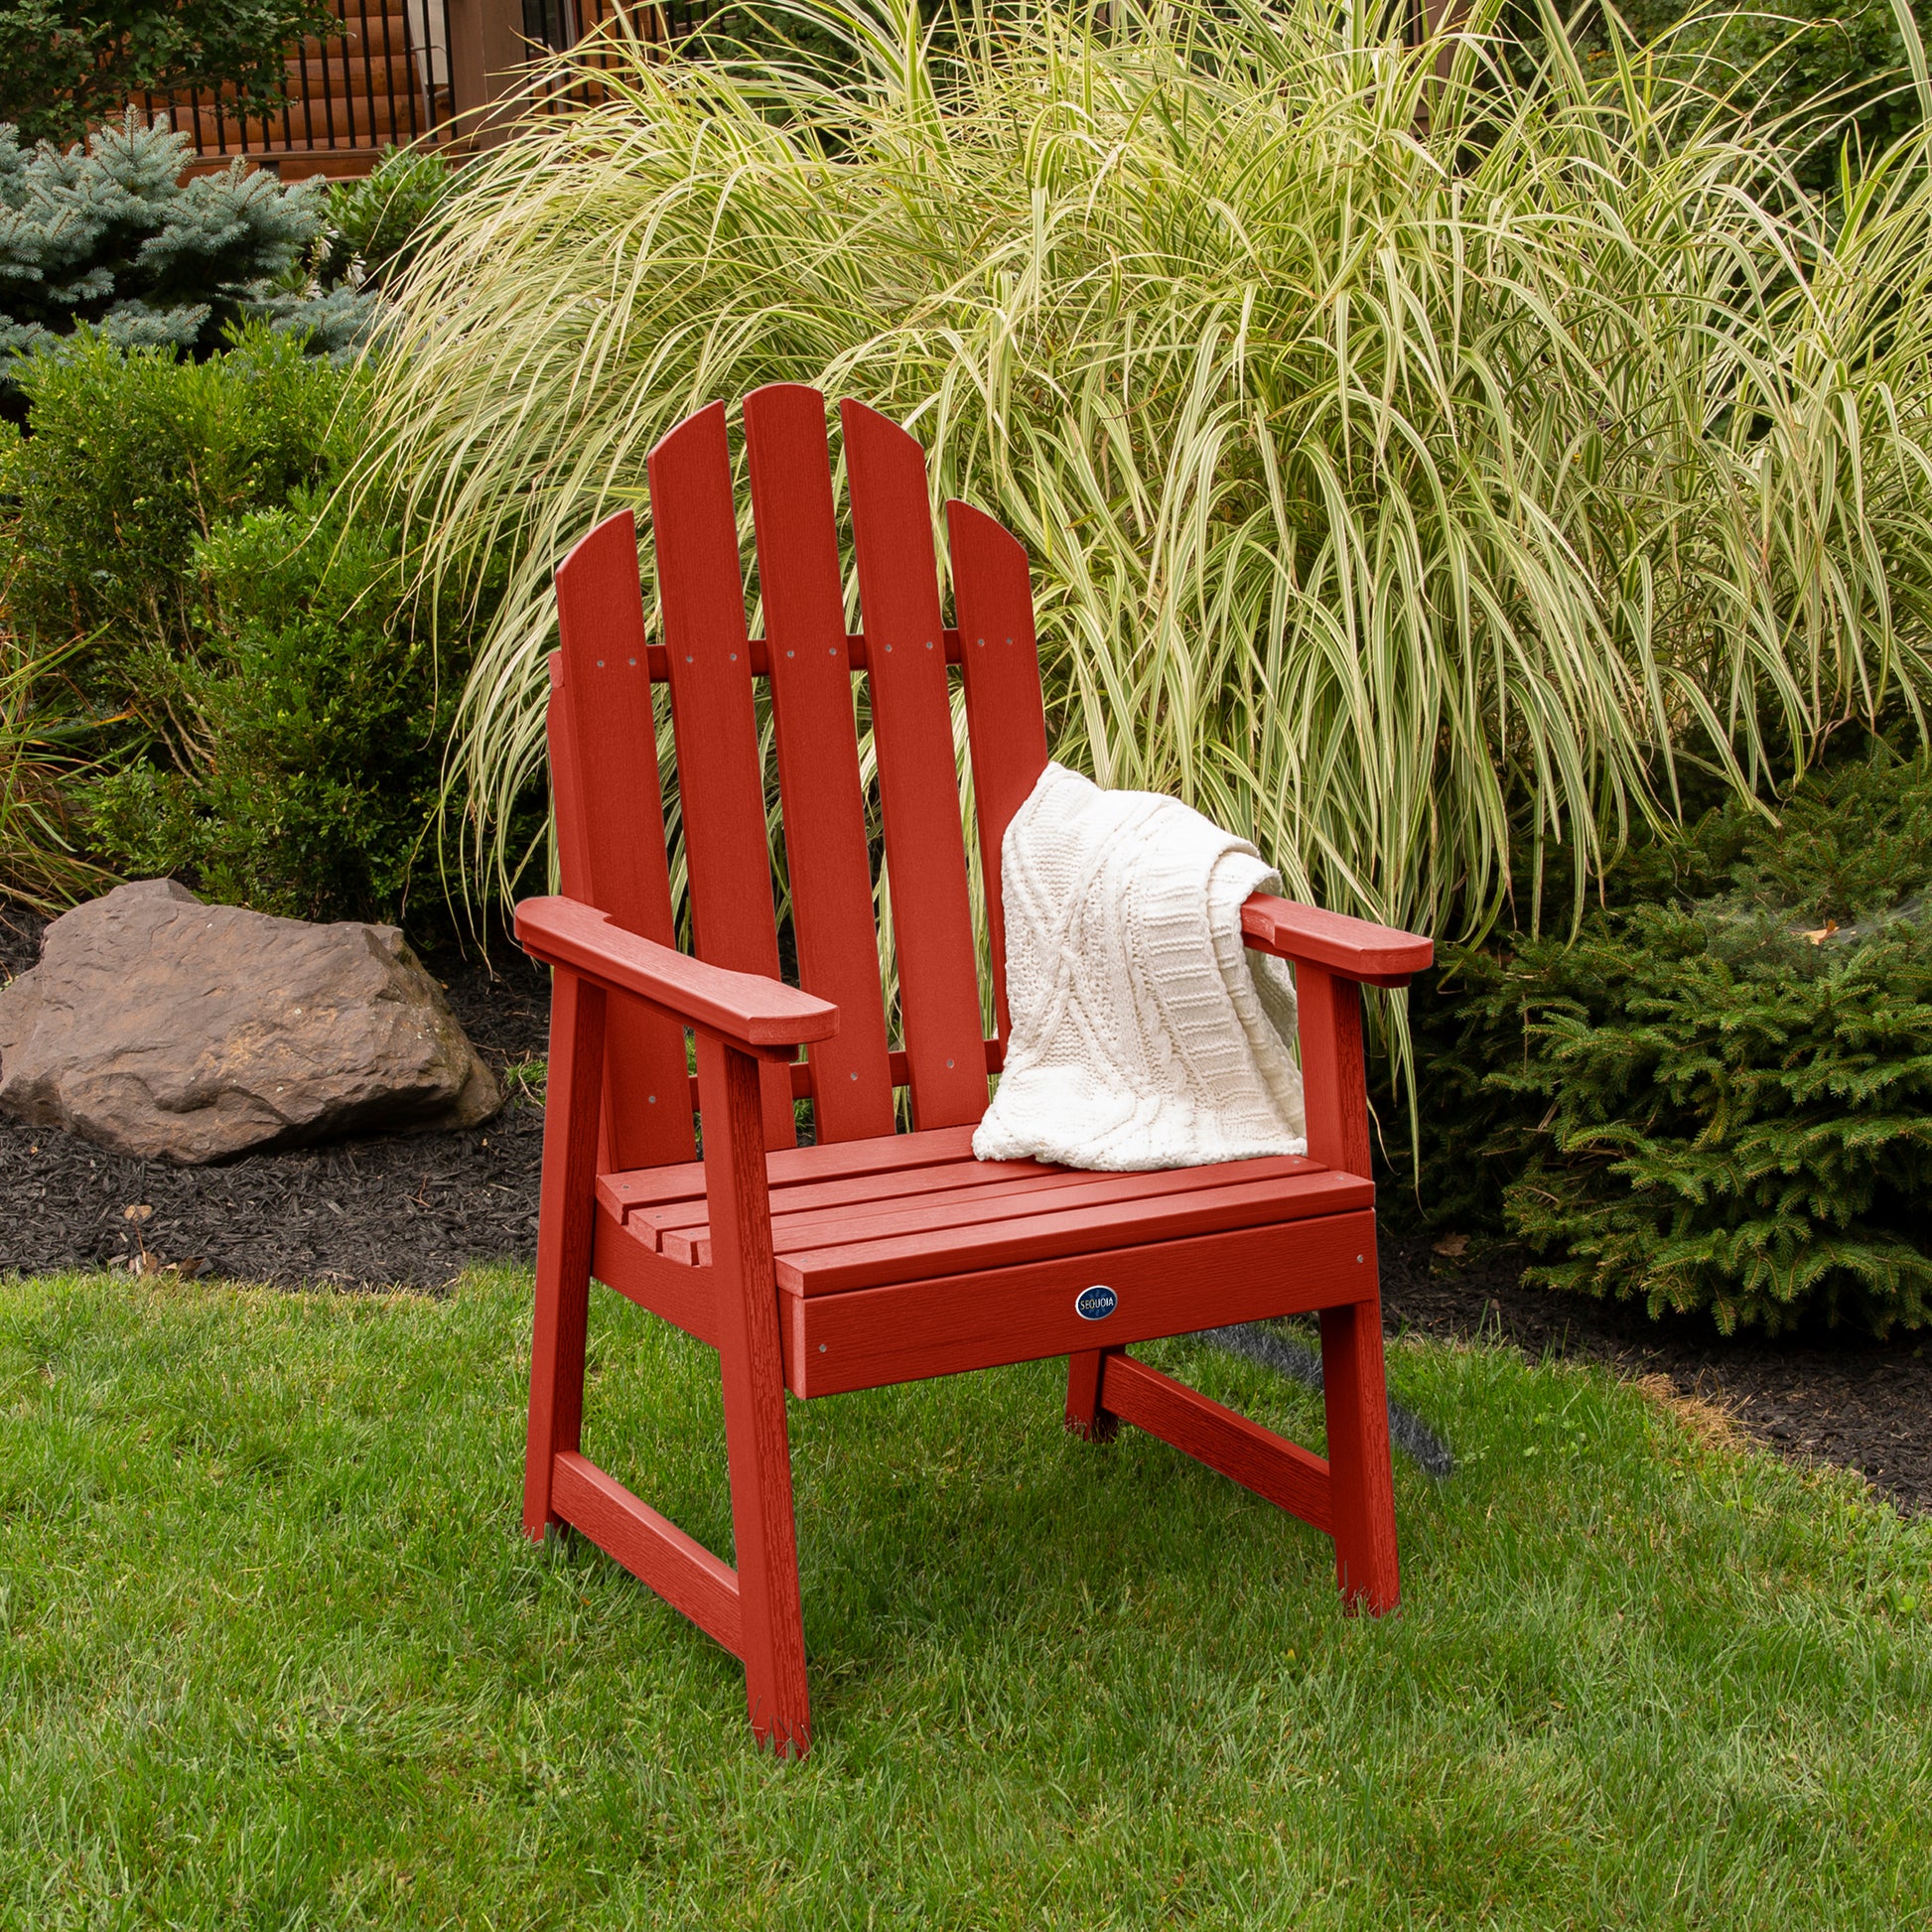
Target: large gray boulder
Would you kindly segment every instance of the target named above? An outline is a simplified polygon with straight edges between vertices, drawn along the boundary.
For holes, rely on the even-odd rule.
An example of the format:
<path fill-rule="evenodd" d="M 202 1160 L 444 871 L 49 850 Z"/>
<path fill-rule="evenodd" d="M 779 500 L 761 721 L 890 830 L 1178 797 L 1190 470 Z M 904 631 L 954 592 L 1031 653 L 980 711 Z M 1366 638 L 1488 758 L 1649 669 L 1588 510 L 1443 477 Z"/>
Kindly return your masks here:
<path fill-rule="evenodd" d="M 354 1133 L 465 1128 L 486 1119 L 501 1106 L 501 1091 L 395 927 L 355 923 L 315 924 L 203 901 L 173 880 L 149 880 L 123 886 L 59 917 L 45 931 L 40 964 L 0 990 L 0 1109 L 31 1123 L 64 1128 L 120 1153 L 193 1165 Z"/>

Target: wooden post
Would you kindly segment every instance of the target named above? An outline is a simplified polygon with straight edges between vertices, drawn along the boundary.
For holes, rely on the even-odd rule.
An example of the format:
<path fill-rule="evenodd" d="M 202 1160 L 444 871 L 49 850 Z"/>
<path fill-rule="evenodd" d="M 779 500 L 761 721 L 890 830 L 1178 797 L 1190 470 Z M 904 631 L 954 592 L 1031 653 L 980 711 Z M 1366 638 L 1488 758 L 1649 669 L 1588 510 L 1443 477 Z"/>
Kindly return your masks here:
<path fill-rule="evenodd" d="M 1379 1299 L 1322 1311 L 1319 1317 L 1337 1583 L 1348 1604 L 1379 1615 L 1396 1607 L 1401 1596 L 1388 1426 L 1383 1343 Z"/>
<path fill-rule="evenodd" d="M 1449 80 L 1452 67 L 1454 50 L 1451 37 L 1467 26 L 1468 0 L 1414 0 L 1413 33 L 1418 44 L 1438 43 L 1433 79 L 1425 99 L 1431 104 Z M 1424 132 L 1427 128 L 1430 108 L 1426 105 L 1422 117 Z"/>
<path fill-rule="evenodd" d="M 453 97 L 462 135 L 472 149 L 498 145 L 511 131 L 517 117 L 508 105 L 497 105 L 515 86 L 515 70 L 532 56 L 523 34 L 522 0 L 448 0 L 450 73 Z"/>

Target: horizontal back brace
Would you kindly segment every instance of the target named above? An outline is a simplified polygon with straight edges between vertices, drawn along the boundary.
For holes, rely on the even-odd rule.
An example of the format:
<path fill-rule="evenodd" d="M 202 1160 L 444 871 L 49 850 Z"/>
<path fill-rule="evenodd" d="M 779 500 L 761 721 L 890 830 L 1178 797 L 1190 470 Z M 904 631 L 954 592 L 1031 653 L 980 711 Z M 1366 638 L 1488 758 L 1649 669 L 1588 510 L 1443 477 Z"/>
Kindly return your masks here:
<path fill-rule="evenodd" d="M 666 684 L 670 676 L 670 662 L 666 646 L 660 643 L 648 643 L 647 648 L 649 673 L 654 684 Z M 754 677 L 769 676 L 769 664 L 766 639 L 762 635 L 749 638 L 750 671 Z M 866 638 L 864 632 L 846 633 L 845 644 L 849 665 L 855 671 L 867 669 L 869 661 Z M 963 657 L 961 635 L 957 628 L 947 626 L 943 633 L 945 661 L 950 665 L 961 664 Z"/>

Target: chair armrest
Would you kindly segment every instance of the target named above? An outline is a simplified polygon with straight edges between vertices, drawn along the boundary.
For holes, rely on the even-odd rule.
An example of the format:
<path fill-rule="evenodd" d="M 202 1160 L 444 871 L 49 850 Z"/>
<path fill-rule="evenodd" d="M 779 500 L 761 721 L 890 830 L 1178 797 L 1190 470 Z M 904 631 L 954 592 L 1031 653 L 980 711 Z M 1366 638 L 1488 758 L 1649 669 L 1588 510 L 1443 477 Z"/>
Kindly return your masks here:
<path fill-rule="evenodd" d="M 620 927 L 598 909 L 566 897 L 523 899 L 514 907 L 514 936 L 525 951 L 544 963 L 577 971 L 606 987 L 633 996 L 667 1017 L 766 1057 L 790 1057 L 790 1047 L 834 1035 L 839 1024 L 838 1007 L 777 980 L 716 967 Z"/>
<path fill-rule="evenodd" d="M 1242 926 L 1245 943 L 1255 949 L 1322 968 L 1343 979 L 1387 987 L 1400 987 L 1433 963 L 1432 939 L 1271 896 L 1255 893 L 1242 905 Z"/>

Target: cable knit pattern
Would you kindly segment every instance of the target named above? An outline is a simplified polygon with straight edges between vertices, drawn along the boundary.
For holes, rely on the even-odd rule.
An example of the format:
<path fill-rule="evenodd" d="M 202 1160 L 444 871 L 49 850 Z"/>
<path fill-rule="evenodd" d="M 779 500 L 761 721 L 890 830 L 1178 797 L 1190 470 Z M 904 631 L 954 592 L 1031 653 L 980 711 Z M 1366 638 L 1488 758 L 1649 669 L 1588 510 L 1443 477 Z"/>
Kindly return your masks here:
<path fill-rule="evenodd" d="M 1285 964 L 1243 945 L 1240 906 L 1256 891 L 1279 890 L 1279 878 L 1252 846 L 1173 799 L 1142 792 L 1105 790 L 1051 762 L 1006 832 L 1002 855 L 1011 1035 L 1002 1077 L 972 1144 L 980 1160 L 1035 1158 L 1084 1170 L 1147 1171 L 1306 1151 L 1302 1082 L 1290 1045 L 1295 1035 L 1295 994 Z"/>

